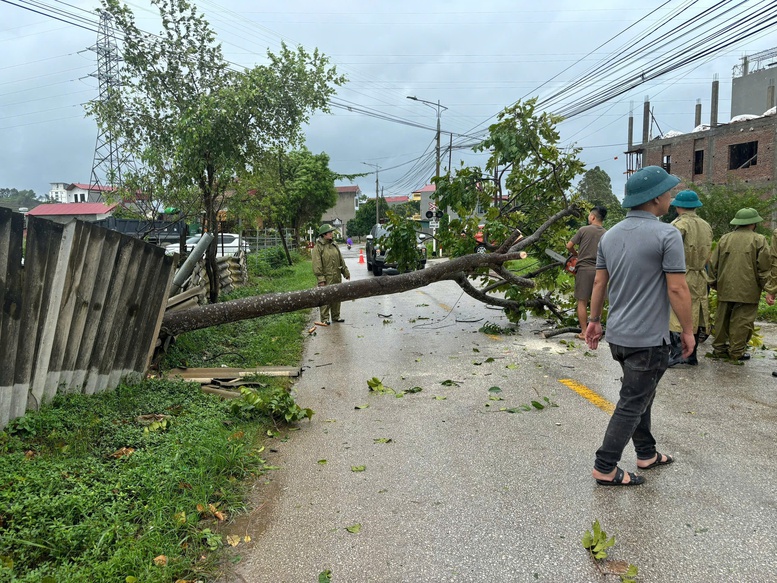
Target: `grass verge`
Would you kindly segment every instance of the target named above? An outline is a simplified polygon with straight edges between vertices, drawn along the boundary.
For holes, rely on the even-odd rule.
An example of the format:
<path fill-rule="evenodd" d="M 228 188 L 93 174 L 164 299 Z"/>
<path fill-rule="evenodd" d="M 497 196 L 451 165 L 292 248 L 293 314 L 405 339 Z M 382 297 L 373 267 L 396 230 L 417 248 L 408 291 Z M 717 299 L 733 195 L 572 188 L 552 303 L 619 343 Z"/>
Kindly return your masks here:
<path fill-rule="evenodd" d="M 53 402 L 12 422 L 0 435 L 0 581 L 58 583 L 109 581 L 156 583 L 179 581 L 207 581 L 213 576 L 223 541 L 218 529 L 221 522 L 242 511 L 246 480 L 270 469 L 262 458 L 260 440 L 277 423 L 300 420 L 313 412 L 299 408 L 288 393 L 287 381 L 269 378 L 262 389 L 229 403 L 201 392 L 198 384 L 152 379 L 91 396 L 76 394 L 58 396 Z M 299 364 L 307 311 L 214 328 L 183 335 L 166 359 L 168 366 L 186 362 L 189 366 Z M 298 289 L 315 285 L 309 264 L 303 261 L 291 267 L 277 267 L 263 256 L 252 257 L 250 286 L 235 293 L 241 295 Z M 233 354 L 216 356 L 227 347 Z"/>

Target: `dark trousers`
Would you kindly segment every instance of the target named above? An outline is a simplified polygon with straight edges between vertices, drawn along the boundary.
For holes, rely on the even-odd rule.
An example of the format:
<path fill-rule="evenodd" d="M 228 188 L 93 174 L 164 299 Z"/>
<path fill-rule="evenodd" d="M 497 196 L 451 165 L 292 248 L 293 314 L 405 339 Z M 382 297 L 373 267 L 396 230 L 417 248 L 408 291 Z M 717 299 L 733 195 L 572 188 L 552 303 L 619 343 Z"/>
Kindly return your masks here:
<path fill-rule="evenodd" d="M 651 411 L 657 385 L 667 368 L 669 356 L 669 345 L 644 348 L 631 348 L 610 344 L 611 352 L 614 359 L 620 363 L 623 373 L 619 400 L 607 428 L 602 445 L 596 453 L 595 469 L 603 473 L 608 473 L 615 469 L 629 440 L 633 440 L 638 459 L 651 459 L 656 453 L 656 443 L 651 431 Z"/>

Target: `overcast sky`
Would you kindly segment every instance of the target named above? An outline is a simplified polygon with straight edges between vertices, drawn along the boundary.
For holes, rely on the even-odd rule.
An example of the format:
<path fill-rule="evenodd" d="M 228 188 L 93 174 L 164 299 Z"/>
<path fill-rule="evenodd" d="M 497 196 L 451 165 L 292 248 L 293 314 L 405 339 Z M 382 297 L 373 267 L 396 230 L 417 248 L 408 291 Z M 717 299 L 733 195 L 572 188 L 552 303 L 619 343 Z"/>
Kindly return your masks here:
<path fill-rule="evenodd" d="M 593 109 L 571 117 L 559 126 L 563 143 L 583 147 L 581 157 L 589 168 L 599 165 L 611 176 L 616 196 L 621 196 L 625 177 L 628 114 L 634 108 L 635 144 L 641 141 L 643 100 L 649 95 L 657 124 L 652 133 L 693 130 L 695 102 L 701 101 L 703 121 L 709 122 L 711 83 L 715 74 L 720 80 L 720 121 L 729 119 L 732 70 L 744 56 L 777 47 L 777 27 L 772 25 L 773 0 L 714 1 L 548 0 L 540 2 L 521 0 L 393 0 L 389 1 L 321 0 L 202 0 L 196 3 L 216 32 L 228 60 L 243 67 L 264 63 L 266 50 L 277 51 L 281 42 L 322 50 L 349 80 L 338 92 L 332 114 L 316 114 L 307 130 L 307 146 L 314 152 L 328 152 L 333 170 L 343 173 L 372 172 L 377 165 L 384 196 L 408 194 L 426 184 L 434 172 L 437 107 L 406 99 L 408 95 L 440 105 L 444 167 L 448 166 L 449 131 L 454 134 L 453 164 L 484 165 L 485 158 L 466 149 L 475 140 L 464 137 L 484 131 L 500 110 L 520 99 L 537 96 L 553 111 L 571 111 L 594 91 L 642 70 L 649 72 L 663 58 L 692 54 L 692 43 L 703 36 L 724 39 L 724 25 L 746 20 L 751 35 L 686 66 L 668 66 L 669 72 L 634 88 Z M 97 133 L 94 121 L 83 114 L 83 104 L 97 97 L 96 54 L 88 49 L 96 43 L 96 1 L 0 0 L 0 187 L 32 189 L 41 197 L 49 191 L 49 182 L 89 182 Z M 154 9 L 147 0 L 129 1 L 142 30 L 160 32 Z M 680 24 L 716 4 L 715 23 Z M 675 47 L 657 43 L 643 52 L 627 47 L 643 38 L 668 42 L 677 35 Z M 375 196 L 375 173 L 355 180 L 364 193 Z M 398 120 L 390 121 L 367 115 L 364 111 Z M 613 64 L 623 64 L 621 71 L 607 70 Z M 86 28 L 71 24 L 76 15 Z M 587 74 L 587 82 L 569 88 Z M 562 96 L 550 99 L 557 91 L 566 88 Z"/>

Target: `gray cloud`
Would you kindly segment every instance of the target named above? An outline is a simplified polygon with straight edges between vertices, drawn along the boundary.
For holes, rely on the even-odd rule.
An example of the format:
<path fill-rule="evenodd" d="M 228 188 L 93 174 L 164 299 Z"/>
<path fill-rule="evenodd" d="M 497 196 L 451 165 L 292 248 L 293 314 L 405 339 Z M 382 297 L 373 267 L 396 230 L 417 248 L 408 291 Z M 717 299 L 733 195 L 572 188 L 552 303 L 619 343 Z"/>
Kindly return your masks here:
<path fill-rule="evenodd" d="M 271 5 L 247 0 L 202 1 L 197 4 L 216 30 L 228 60 L 245 67 L 263 62 L 266 49 L 277 50 L 281 41 L 323 51 L 351 81 L 337 93 L 337 101 L 429 127 L 420 129 L 335 108 L 332 115 L 315 115 L 307 129 L 308 148 L 329 153 L 333 169 L 342 173 L 371 172 L 364 162 L 381 166 L 380 181 L 388 195 L 405 194 L 425 183 L 433 173 L 435 109 L 406 99 L 407 94 L 444 105 L 441 122 L 443 132 L 467 133 L 485 128 L 499 110 L 525 96 L 548 96 L 605 58 L 607 54 L 666 14 L 665 9 L 566 72 L 562 71 L 658 6 L 659 2 L 636 4 L 624 1 L 590 2 L 560 0 L 538 3 L 493 0 L 488 2 L 455 1 L 331 2 L 292 0 Z M 4 56 L 0 71 L 0 187 L 30 188 L 43 196 L 53 181 L 89 182 L 97 130 L 93 121 L 83 115 L 83 103 L 97 97 L 95 54 L 84 50 L 95 44 L 97 34 L 0 2 L 0 48 Z M 777 46 L 775 35 L 761 34 L 708 60 L 658 79 L 559 126 L 563 141 L 584 147 L 581 157 L 590 167 L 598 165 L 610 174 L 617 195 L 624 182 L 627 115 L 633 103 L 636 141 L 640 141 L 642 101 L 649 94 L 661 130 L 691 131 L 696 100 L 702 99 L 705 120 L 709 115 L 710 84 L 715 73 L 721 80 L 721 117 L 728 116 L 731 69 L 742 55 Z M 155 32 L 160 29 L 147 0 L 130 2 L 142 28 Z M 484 164 L 485 156 L 455 149 L 452 163 Z M 374 175 L 356 180 L 365 193 L 374 193 Z M 71 2 L 72 7 L 93 11 L 96 2 Z M 411 162 L 426 152 L 421 168 Z"/>

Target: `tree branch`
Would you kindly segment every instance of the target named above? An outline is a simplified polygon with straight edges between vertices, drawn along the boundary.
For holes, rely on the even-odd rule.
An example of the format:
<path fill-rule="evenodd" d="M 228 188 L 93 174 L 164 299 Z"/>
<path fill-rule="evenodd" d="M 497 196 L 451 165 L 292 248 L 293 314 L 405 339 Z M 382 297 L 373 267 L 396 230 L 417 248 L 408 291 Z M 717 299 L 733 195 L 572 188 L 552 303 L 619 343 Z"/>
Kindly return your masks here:
<path fill-rule="evenodd" d="M 467 294 L 477 300 L 487 304 L 503 307 L 509 309 L 519 310 L 522 305 L 517 302 L 487 295 L 473 286 L 470 282 L 465 274 L 460 273 L 454 280 L 462 289 Z"/>

